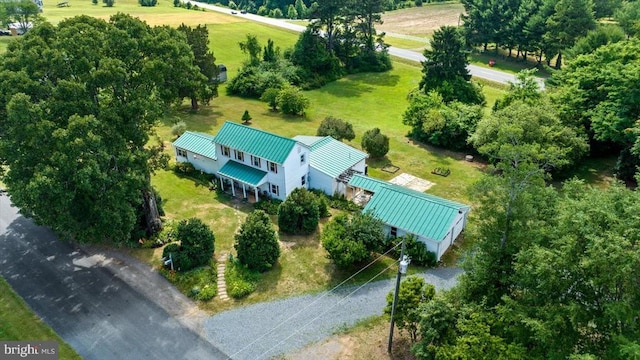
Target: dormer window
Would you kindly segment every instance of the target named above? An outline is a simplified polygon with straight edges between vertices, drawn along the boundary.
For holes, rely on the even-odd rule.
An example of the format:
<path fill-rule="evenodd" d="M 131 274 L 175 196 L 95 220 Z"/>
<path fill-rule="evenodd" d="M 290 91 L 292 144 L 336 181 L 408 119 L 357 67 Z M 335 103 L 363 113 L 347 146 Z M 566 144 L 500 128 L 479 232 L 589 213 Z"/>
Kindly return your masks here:
<path fill-rule="evenodd" d="M 244 162 L 244 153 L 242 151 L 234 150 L 235 154 L 235 158 L 239 161 Z"/>

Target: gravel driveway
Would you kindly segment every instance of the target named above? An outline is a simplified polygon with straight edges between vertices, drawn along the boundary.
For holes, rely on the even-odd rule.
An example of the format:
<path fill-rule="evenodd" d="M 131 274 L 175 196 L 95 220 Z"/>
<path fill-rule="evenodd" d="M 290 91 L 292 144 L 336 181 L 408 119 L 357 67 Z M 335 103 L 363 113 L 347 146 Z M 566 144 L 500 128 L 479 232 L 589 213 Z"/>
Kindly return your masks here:
<path fill-rule="evenodd" d="M 372 316 L 381 315 L 386 303 L 386 294 L 394 288 L 395 279 L 369 283 L 360 288 L 355 286 L 340 288 L 332 292 L 324 292 L 312 295 L 306 295 L 243 307 L 217 314 L 204 321 L 205 337 L 233 359 L 265 359 L 301 348 L 311 343 L 319 341 L 330 336 L 342 328 L 350 327 L 358 321 Z M 438 290 L 452 288 L 457 282 L 457 278 L 463 271 L 458 268 L 438 268 L 429 270 L 421 276 L 429 283 L 434 285 Z"/>

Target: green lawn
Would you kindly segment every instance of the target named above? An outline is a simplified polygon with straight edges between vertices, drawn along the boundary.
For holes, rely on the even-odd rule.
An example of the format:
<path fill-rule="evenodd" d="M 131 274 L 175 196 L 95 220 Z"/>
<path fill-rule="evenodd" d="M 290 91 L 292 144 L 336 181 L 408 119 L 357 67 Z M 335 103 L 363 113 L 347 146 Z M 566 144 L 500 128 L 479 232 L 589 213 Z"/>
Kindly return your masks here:
<path fill-rule="evenodd" d="M 43 341 L 48 340 L 58 342 L 60 359 L 82 359 L 79 355 L 52 330 L 49 326 L 36 316 L 24 301 L 13 290 L 4 278 L 0 277 L 0 339 L 8 341 L 26 340 Z"/>
<path fill-rule="evenodd" d="M 1 37 L 0 38 L 0 54 L 4 53 L 6 50 L 8 46 L 8 44 L 16 37 L 7 36 L 3 36 Z"/>

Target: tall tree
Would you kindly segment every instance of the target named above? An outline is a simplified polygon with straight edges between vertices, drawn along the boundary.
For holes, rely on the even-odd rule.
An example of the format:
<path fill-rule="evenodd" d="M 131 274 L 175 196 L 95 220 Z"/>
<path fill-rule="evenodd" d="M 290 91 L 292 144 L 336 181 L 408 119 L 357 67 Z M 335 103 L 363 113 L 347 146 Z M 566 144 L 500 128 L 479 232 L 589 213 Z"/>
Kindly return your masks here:
<path fill-rule="evenodd" d="M 420 89 L 427 93 L 433 90 L 439 92 L 446 103 L 456 100 L 466 103 L 472 103 L 479 104 L 484 102 L 484 98 L 480 90 L 470 83 L 471 76 L 467 68 L 468 62 L 462 38 L 456 28 L 451 26 L 444 26 L 435 31 L 431 43 L 431 49 L 424 50 L 424 55 L 426 59 L 423 63 L 423 76 L 420 82 Z"/>
<path fill-rule="evenodd" d="M 375 24 L 382 24 L 381 15 L 384 10 L 383 0 L 352 0 L 347 2 L 347 9 L 356 20 L 356 27 L 360 30 L 359 32 L 364 48 L 369 51 L 375 51 L 376 35 Z"/>
<path fill-rule="evenodd" d="M 179 98 L 181 82 L 199 73 L 189 46 L 177 30 L 166 27 L 152 28 L 142 21 L 123 14 L 111 16 L 110 22 L 85 16 L 63 20 L 56 26 L 45 23 L 36 26 L 23 38 L 13 42 L 0 63 L 0 162 L 9 168 L 3 179 L 12 195 L 12 201 L 27 215 L 48 226 L 65 238 L 81 242 L 128 241 L 146 206 L 150 211 L 155 207 L 150 185 L 150 172 L 164 164 L 161 147 L 150 140 L 154 123 L 165 108 Z"/>
<path fill-rule="evenodd" d="M 191 86 L 186 89 L 189 93 L 185 94 L 191 99 L 191 110 L 195 112 L 198 108 L 198 101 L 202 101 L 207 104 L 213 97 L 217 96 L 217 88 L 218 84 L 217 77 L 219 70 L 215 62 L 215 58 L 213 54 L 209 49 L 209 35 L 208 28 L 202 24 L 194 28 L 181 24 L 177 29 L 184 33 L 194 55 L 195 64 L 199 67 L 200 73 L 206 77 L 207 82 L 201 79 L 196 83 L 201 86 Z"/>
<path fill-rule="evenodd" d="M 577 39 L 585 35 L 590 30 L 594 29 L 596 25 L 594 17 L 593 4 L 592 0 L 559 0 L 555 6 L 555 12 L 547 21 L 547 31 L 544 38 L 558 49 L 555 67 L 560 70 L 562 64 L 562 51 L 567 49 L 573 46 Z"/>
<path fill-rule="evenodd" d="M 614 17 L 615 19 L 624 30 L 628 37 L 632 37 L 640 33 L 640 2 L 636 1 L 627 1 L 622 4 L 620 9 L 615 12 Z"/>
<path fill-rule="evenodd" d="M 260 63 L 260 54 L 262 50 L 261 46 L 258 40 L 256 35 L 251 34 L 247 34 L 245 40 L 246 41 L 239 42 L 240 49 L 249 56 L 249 63 L 252 65 L 256 65 Z"/>
<path fill-rule="evenodd" d="M 342 16 L 344 1 L 342 0 L 317 0 L 316 2 L 318 5 L 315 12 L 312 16 L 318 19 L 319 24 L 326 27 L 326 36 L 327 40 L 326 44 L 327 50 L 331 53 L 333 53 L 334 41 L 338 30 L 337 27 L 340 21 L 340 17 Z"/>
<path fill-rule="evenodd" d="M 249 268 L 260 272 L 264 272 L 275 266 L 280 255 L 280 249 L 276 233 L 269 217 L 263 210 L 256 210 L 248 215 L 246 219 L 235 236 L 235 243 L 234 247 L 237 252 L 238 260 Z"/>
<path fill-rule="evenodd" d="M 0 24 L 8 25 L 10 23 L 17 23 L 19 27 L 20 32 L 26 33 L 32 25 L 40 19 L 39 15 L 41 11 L 38 5 L 34 1 L 28 0 L 11 0 L 9 1 L 0 2 Z"/>

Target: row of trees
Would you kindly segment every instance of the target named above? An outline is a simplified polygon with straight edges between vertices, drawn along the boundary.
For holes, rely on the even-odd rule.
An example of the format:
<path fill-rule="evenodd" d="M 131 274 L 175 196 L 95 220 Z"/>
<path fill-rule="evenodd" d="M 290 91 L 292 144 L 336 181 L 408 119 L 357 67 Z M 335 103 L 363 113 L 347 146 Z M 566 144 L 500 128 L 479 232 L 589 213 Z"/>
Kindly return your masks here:
<path fill-rule="evenodd" d="M 116 14 L 106 21 L 84 16 L 63 20 L 56 26 L 46 23 L 38 24 L 22 38 L 12 41 L 0 62 L 0 163 L 4 171 L 3 180 L 12 196 L 12 201 L 26 215 L 51 228 L 64 238 L 79 242 L 125 242 L 141 230 L 158 230 L 157 208 L 150 183 L 151 172 L 167 164 L 162 143 L 153 136 L 153 126 L 170 104 L 181 103 L 184 97 L 206 103 L 215 93 L 215 87 L 195 56 L 191 45 L 183 32 L 169 27 L 152 27 L 137 19 L 124 14 Z M 199 39 L 206 38 L 206 28 L 193 30 Z"/>
<path fill-rule="evenodd" d="M 229 7 L 236 10 L 244 10 L 250 13 L 276 18 L 299 19 L 313 19 L 318 10 L 328 0 L 317 0 L 313 1 L 309 0 L 208 0 L 207 3 L 214 3 Z M 387 11 L 414 6 L 421 6 L 424 0 L 384 0 L 379 2 L 381 2 L 384 11 Z M 354 0 L 353 4 L 358 4 Z"/>
<path fill-rule="evenodd" d="M 616 172 L 621 179 L 632 180 L 640 164 L 639 127 L 637 120 L 640 116 L 637 106 L 640 96 L 632 84 L 639 82 L 638 67 L 640 40 L 634 38 L 600 46 L 593 51 L 569 62 L 562 71 L 556 72 L 548 83 L 547 92 L 541 92 L 533 70 L 521 72 L 507 90 L 507 95 L 495 103 L 492 113 L 486 116 L 475 94 L 476 87 L 468 79 L 466 55 L 462 49 L 462 39 L 456 35 L 456 29 L 445 27 L 435 32 L 432 50 L 424 52 L 427 59 L 423 65 L 423 77 L 420 88 L 409 95 L 410 105 L 403 115 L 403 123 L 411 126 L 410 136 L 434 145 L 455 150 L 476 151 L 486 156 L 494 163 L 504 158 L 510 151 L 509 144 L 528 144 L 531 157 L 536 157 L 535 162 L 547 171 L 555 173 L 573 167 L 590 152 L 596 155 L 619 154 Z"/>
<path fill-rule="evenodd" d="M 579 38 L 583 37 L 591 30 L 596 29 L 596 19 L 614 16 L 629 37 L 638 32 L 638 22 L 640 18 L 640 3 L 633 1 L 607 0 L 526 0 L 508 1 L 462 0 L 466 12 L 463 16 L 465 39 L 470 46 L 482 46 L 486 51 L 488 44 L 495 44 L 497 48 L 507 49 L 510 57 L 513 50 L 525 60 L 529 54 L 535 54 L 540 63 L 545 57 L 548 64 L 556 56 L 556 69 L 561 67 L 563 53 L 572 47 Z"/>

